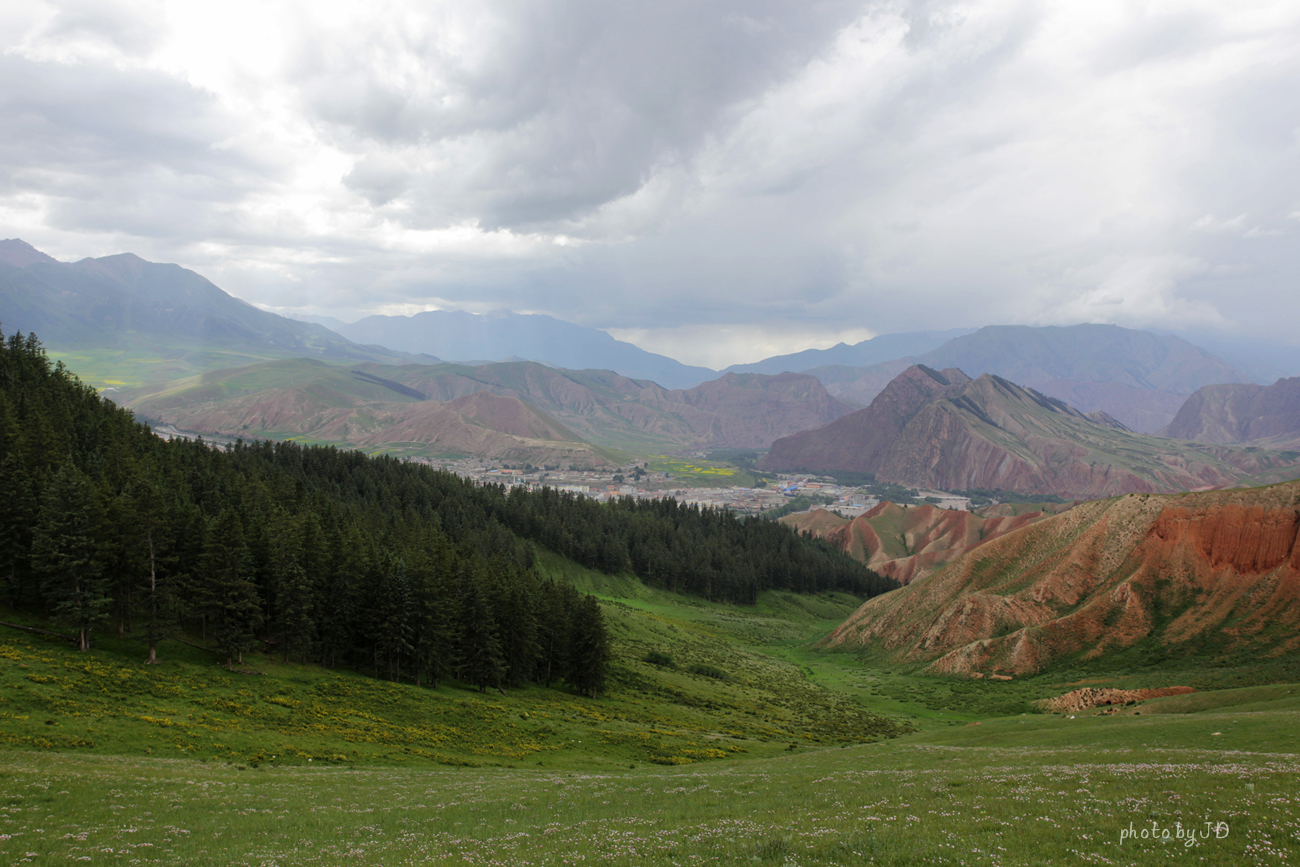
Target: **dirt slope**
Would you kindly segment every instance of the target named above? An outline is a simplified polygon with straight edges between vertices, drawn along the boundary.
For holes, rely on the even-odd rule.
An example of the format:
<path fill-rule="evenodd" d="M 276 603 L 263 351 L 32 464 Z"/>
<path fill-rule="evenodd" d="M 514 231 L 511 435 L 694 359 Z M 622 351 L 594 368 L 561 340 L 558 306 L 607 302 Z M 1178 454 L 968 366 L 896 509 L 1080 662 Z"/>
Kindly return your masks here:
<path fill-rule="evenodd" d="M 994 670 L 1028 674 L 1070 657 L 1088 659 L 1138 645 L 1145 654 L 1172 653 L 1211 657 L 1243 653 L 1273 655 L 1300 649 L 1300 481 L 1263 488 L 1170 495 L 1134 494 L 1111 500 L 1088 502 L 985 543 L 943 569 L 868 602 L 826 639 L 829 644 L 862 646 L 907 661 L 927 661 L 934 672 L 971 673 Z"/>

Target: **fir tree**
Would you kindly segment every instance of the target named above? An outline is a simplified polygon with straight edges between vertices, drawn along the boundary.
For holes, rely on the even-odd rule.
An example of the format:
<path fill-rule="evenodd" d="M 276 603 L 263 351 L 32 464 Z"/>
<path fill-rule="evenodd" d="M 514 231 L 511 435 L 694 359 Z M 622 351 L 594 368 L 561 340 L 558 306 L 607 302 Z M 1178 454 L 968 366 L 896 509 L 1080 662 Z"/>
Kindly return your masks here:
<path fill-rule="evenodd" d="M 42 499 L 41 508 L 33 535 L 33 557 L 36 568 L 42 577 L 42 588 L 46 602 L 55 618 L 73 625 L 78 631 L 78 646 L 81 651 L 89 650 L 91 629 L 105 621 L 111 600 L 97 549 L 95 519 L 91 487 L 85 475 L 71 465 L 65 465 L 55 476 Z"/>
<path fill-rule="evenodd" d="M 568 675 L 567 680 L 580 694 L 594 697 L 604 690 L 610 653 L 609 641 L 600 606 L 595 597 L 586 595 L 582 599 L 572 617 L 572 634 Z"/>
<path fill-rule="evenodd" d="M 468 585 L 463 603 L 462 638 L 459 662 L 459 674 L 461 679 L 485 693 L 488 686 L 499 688 L 505 666 L 496 626 L 481 581 L 470 581 Z"/>
<path fill-rule="evenodd" d="M 238 514 L 232 509 L 225 509 L 213 520 L 206 535 L 200 576 L 201 606 L 211 619 L 214 639 L 221 654 L 225 656 L 229 667 L 237 661 L 242 664 L 242 652 L 254 645 L 256 631 L 262 624 L 262 610 L 252 572 L 252 561 Z"/>

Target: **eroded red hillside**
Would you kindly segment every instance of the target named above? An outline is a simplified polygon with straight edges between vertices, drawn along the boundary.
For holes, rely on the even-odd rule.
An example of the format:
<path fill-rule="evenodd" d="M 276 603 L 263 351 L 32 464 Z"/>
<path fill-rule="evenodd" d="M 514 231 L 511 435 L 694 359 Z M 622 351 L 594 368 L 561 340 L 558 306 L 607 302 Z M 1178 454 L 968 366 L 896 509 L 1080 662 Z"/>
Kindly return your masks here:
<path fill-rule="evenodd" d="M 983 544 L 1045 517 L 1043 512 L 1035 511 L 1013 516 L 986 517 L 970 512 L 940 509 L 931 505 L 904 507 L 888 502 L 883 502 L 866 513 L 850 520 L 823 509 L 786 516 L 781 522 L 830 541 L 877 572 L 905 584 L 930 573 Z"/>
<path fill-rule="evenodd" d="M 1215 656 L 1245 652 L 1273 655 L 1300 649 L 1300 482 L 1262 488 L 1174 495 L 1136 495 L 1081 504 L 1064 513 L 1021 528 L 981 546 L 942 569 L 865 604 L 827 639 L 830 644 L 859 645 L 911 661 L 928 661 L 932 671 L 949 673 L 1004 672 L 1029 673 L 1070 657 L 1089 659 L 1142 642 L 1171 652 Z"/>

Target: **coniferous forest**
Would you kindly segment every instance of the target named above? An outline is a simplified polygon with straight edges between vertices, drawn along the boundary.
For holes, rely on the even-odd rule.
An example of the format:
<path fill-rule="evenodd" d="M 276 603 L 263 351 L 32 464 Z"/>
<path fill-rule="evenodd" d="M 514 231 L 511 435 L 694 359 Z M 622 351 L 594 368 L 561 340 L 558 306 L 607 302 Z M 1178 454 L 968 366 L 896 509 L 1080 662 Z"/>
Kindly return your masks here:
<path fill-rule="evenodd" d="M 649 584 L 718 601 L 753 603 L 762 590 L 844 591 L 868 597 L 896 586 L 825 543 L 799 537 L 780 524 L 661 500 L 600 503 L 567 493 L 482 486 L 425 466 L 325 447 L 257 441 L 218 450 L 201 441 L 163 440 L 47 357 L 35 335 L 0 337 L 0 577 L 8 604 L 72 630 L 84 650 L 98 629 L 141 638 L 152 661 L 163 639 L 197 636 L 233 665 L 249 649 L 272 650 L 284 658 L 355 669 L 432 686 L 449 676 L 480 688 L 563 682 L 583 694 L 596 695 L 604 685 L 610 644 L 597 600 L 536 574 L 534 545 L 544 546 L 583 565 L 608 573 L 633 572 Z"/>

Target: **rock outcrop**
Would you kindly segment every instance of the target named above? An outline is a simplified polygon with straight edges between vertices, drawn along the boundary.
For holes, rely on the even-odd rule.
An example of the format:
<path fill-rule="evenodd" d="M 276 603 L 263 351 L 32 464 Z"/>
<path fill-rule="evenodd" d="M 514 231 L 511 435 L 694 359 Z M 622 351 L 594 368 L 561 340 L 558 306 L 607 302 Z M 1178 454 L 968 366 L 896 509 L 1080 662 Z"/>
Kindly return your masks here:
<path fill-rule="evenodd" d="M 1244 654 L 1271 656 L 1300 650 L 1300 481 L 1263 488 L 1170 495 L 1136 495 L 1085 503 L 984 544 L 940 570 L 866 603 L 827 639 L 827 644 L 854 646 L 909 662 L 927 662 L 933 672 L 960 673 L 995 670 L 1020 674 L 1036 672 L 1065 659 L 1087 660 L 1133 648 L 1145 659 L 1171 655 L 1214 658 Z"/>
<path fill-rule="evenodd" d="M 1195 689 L 1185 686 L 1130 690 L 1111 688 L 1081 688 L 1051 699 L 1041 700 L 1035 703 L 1047 712 L 1062 713 L 1076 713 L 1095 708 L 1121 706 L 1163 697 L 1194 693 Z"/>

